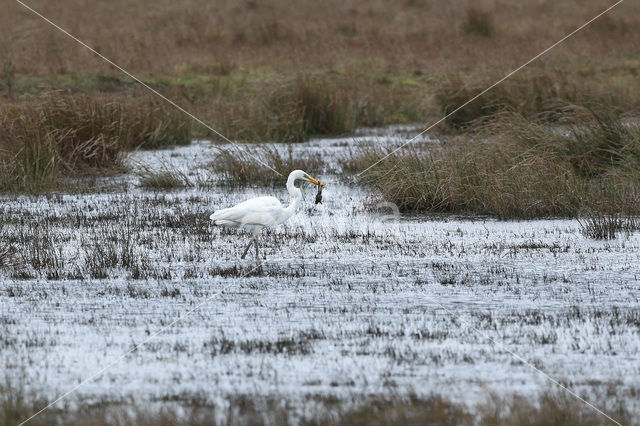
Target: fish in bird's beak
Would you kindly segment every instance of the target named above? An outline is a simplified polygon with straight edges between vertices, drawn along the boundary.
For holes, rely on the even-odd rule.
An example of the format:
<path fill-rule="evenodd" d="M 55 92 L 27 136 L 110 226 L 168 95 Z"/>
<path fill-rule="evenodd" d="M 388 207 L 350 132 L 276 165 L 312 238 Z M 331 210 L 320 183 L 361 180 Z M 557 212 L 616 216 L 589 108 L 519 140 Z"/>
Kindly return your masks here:
<path fill-rule="evenodd" d="M 306 176 L 307 180 L 310 182 L 323 188 L 326 188 L 326 186 L 317 180 L 309 176 Z"/>

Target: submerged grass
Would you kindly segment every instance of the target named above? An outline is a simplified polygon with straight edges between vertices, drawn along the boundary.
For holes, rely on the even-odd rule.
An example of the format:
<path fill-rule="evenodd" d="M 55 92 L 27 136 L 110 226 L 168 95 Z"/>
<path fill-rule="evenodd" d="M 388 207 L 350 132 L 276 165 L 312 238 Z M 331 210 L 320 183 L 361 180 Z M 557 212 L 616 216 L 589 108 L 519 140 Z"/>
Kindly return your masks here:
<path fill-rule="evenodd" d="M 122 151 L 137 148 L 158 148 L 176 144 L 187 144 L 190 140 L 190 123 L 182 116 L 148 99 L 91 97 L 64 94 L 55 92 L 31 102 L 12 104 L 4 107 L 0 114 L 0 191 L 35 191 L 60 187 L 63 177 L 113 172 L 121 169 Z"/>
<path fill-rule="evenodd" d="M 587 237 L 595 239 L 604 240 L 614 239 L 619 233 L 623 232 L 627 234 L 640 230 L 640 220 L 638 217 L 630 216 L 618 213 L 609 213 L 598 211 L 590 211 L 581 215 L 579 219 L 582 233 Z"/>
<path fill-rule="evenodd" d="M 440 144 L 430 144 L 419 147 L 408 147 L 385 158 L 389 150 L 372 148 L 361 150 L 343 164 L 347 171 L 361 171 L 378 161 L 383 160 L 362 176 L 362 181 L 380 190 L 385 197 L 404 211 L 423 211 L 495 215 L 501 218 L 533 218 L 549 216 L 578 217 L 582 211 L 610 209 L 623 214 L 640 214 L 640 128 L 637 124 L 625 121 L 615 113 L 581 109 L 572 114 L 581 124 L 560 128 L 552 128 L 514 113 L 502 114 L 484 127 L 482 132 L 452 138 Z"/>

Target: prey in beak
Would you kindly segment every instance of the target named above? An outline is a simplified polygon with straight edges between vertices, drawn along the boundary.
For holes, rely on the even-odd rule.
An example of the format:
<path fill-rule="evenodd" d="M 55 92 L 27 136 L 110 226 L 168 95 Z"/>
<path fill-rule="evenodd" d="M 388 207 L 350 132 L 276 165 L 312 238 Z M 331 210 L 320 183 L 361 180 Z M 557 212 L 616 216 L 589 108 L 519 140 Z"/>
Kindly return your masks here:
<path fill-rule="evenodd" d="M 315 199 L 315 203 L 316 205 L 322 202 L 322 188 L 326 188 L 326 186 L 316 179 L 313 178 L 308 175 L 305 175 L 304 178 L 310 182 L 318 186 L 318 191 Z"/>

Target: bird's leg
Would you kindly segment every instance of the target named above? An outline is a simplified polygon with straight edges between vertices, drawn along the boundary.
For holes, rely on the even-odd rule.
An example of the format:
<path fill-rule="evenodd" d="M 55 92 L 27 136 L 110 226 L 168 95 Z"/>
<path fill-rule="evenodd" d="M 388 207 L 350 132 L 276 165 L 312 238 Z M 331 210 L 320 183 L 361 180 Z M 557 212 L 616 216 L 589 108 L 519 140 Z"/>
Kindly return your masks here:
<path fill-rule="evenodd" d="M 255 244 L 256 256 L 256 260 L 259 260 L 258 245 L 258 238 L 256 235 L 255 240 Z"/>
<path fill-rule="evenodd" d="M 249 243 L 246 247 L 241 257 L 241 259 L 244 259 L 249 249 L 254 241 L 253 242 L 253 238 L 251 239 L 250 239 Z"/>

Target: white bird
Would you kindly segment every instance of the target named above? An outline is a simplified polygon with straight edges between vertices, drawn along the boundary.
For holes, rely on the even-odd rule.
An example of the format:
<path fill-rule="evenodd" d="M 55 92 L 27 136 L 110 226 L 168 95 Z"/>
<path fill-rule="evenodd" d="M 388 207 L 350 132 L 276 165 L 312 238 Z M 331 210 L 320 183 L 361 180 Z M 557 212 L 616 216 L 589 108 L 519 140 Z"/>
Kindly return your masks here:
<path fill-rule="evenodd" d="M 246 230 L 253 234 L 241 258 L 244 259 L 252 243 L 255 243 L 256 255 L 258 259 L 258 236 L 263 228 L 280 225 L 286 221 L 294 214 L 299 203 L 302 198 L 302 193 L 300 189 L 294 186 L 294 182 L 299 179 L 305 180 L 324 188 L 325 186 L 302 170 L 294 170 L 289 174 L 286 186 L 290 196 L 290 205 L 285 208 L 277 198 L 270 196 L 259 197 L 250 199 L 232 207 L 215 211 L 209 218 L 215 225 Z"/>

